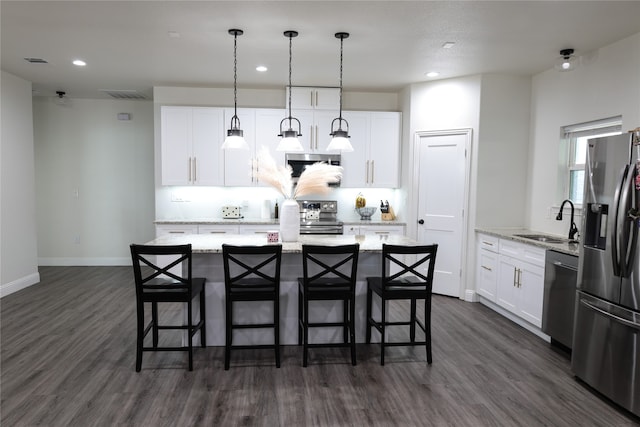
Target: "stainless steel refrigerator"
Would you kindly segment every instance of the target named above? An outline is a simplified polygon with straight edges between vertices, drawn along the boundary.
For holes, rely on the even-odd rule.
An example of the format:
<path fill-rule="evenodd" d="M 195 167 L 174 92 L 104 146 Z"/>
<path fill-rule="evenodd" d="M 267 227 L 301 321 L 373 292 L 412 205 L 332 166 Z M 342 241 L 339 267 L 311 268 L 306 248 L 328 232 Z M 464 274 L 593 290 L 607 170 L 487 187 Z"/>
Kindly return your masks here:
<path fill-rule="evenodd" d="M 638 235 L 640 224 L 640 173 L 640 131 L 626 134 L 589 140 L 585 176 L 585 196 L 583 204 L 582 238 L 578 274 L 572 360 L 572 370 L 576 376 L 621 406 L 640 416 L 640 252 Z"/>

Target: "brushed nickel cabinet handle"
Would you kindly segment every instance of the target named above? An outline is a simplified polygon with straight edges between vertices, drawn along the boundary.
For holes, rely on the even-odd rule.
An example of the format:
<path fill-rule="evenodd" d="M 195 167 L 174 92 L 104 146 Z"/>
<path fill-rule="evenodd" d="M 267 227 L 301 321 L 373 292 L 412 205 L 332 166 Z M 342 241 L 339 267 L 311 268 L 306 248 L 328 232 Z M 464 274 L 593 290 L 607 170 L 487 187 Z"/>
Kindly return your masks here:
<path fill-rule="evenodd" d="M 514 268 L 513 285 L 515 287 L 517 287 L 516 274 L 517 276 L 517 270 L 518 269 Z"/>
<path fill-rule="evenodd" d="M 486 270 L 488 271 L 492 271 L 492 269 L 486 266 L 482 265 L 481 267 Z"/>
<path fill-rule="evenodd" d="M 193 182 L 195 183 L 197 180 L 197 159 L 195 156 L 193 159 Z"/>
<path fill-rule="evenodd" d="M 192 159 L 190 156 L 188 159 L 188 181 L 191 182 L 192 180 Z"/>
<path fill-rule="evenodd" d="M 367 159 L 366 164 L 365 180 L 368 185 L 369 181 L 369 162 Z"/>
<path fill-rule="evenodd" d="M 374 160 L 371 160 L 371 181 L 372 185 L 374 182 L 374 178 L 375 174 L 374 169 Z"/>
<path fill-rule="evenodd" d="M 185 234 L 185 231 L 170 231 L 167 233 L 172 234 Z"/>

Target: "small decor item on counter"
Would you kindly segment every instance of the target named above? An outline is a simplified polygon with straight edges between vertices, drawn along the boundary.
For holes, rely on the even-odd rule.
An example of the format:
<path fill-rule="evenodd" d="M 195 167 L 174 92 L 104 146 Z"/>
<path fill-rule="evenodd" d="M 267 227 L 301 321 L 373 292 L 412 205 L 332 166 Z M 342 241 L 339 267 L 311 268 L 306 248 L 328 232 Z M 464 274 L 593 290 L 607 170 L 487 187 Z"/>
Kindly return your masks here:
<path fill-rule="evenodd" d="M 376 212 L 377 208 L 375 207 L 360 207 L 356 209 L 361 218 L 359 219 L 364 220 L 371 220 L 372 215 Z"/>
<path fill-rule="evenodd" d="M 240 206 L 223 206 L 222 209 L 222 218 L 225 219 L 237 219 L 242 217 L 240 211 Z"/>
<path fill-rule="evenodd" d="M 279 221 L 280 225 L 280 235 L 283 242 L 294 242 L 298 240 L 300 229 L 300 209 L 296 200 L 292 199 L 285 199 L 282 204 L 280 217 Z"/>
<path fill-rule="evenodd" d="M 279 208 L 277 200 L 275 203 L 274 214 L 274 218 L 277 219 L 279 218 Z"/>
<path fill-rule="evenodd" d="M 366 205 L 366 200 L 362 193 L 358 193 L 358 194 L 355 200 L 355 207 L 356 209 L 360 208 L 364 208 Z"/>
<path fill-rule="evenodd" d="M 279 240 L 279 231 L 275 230 L 270 230 L 272 231 L 267 231 L 267 242 L 270 243 L 277 243 Z"/>
<path fill-rule="evenodd" d="M 310 194 L 327 194 L 331 189 L 328 184 L 339 182 L 342 176 L 342 167 L 319 162 L 306 167 L 298 179 L 297 186 L 293 187 L 292 170 L 290 166 L 278 166 L 266 147 L 262 147 L 255 162 L 250 163 L 254 174 L 258 179 L 271 185 L 282 194 L 285 198 L 278 210 L 280 226 L 280 237 L 283 242 L 297 241 L 300 229 L 300 208 L 295 198 Z"/>

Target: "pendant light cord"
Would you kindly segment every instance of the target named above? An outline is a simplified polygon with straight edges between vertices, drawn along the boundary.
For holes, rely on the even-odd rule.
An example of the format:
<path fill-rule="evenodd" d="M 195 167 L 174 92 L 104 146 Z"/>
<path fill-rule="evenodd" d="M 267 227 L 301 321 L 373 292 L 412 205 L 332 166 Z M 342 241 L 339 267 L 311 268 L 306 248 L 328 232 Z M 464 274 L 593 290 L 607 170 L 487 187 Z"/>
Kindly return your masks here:
<path fill-rule="evenodd" d="M 343 71 L 343 45 L 344 37 L 340 37 L 341 42 L 340 49 L 340 83 L 339 104 L 339 117 L 341 121 L 342 119 L 342 98 L 343 92 L 342 94 L 343 78 L 342 79 Z"/>
<path fill-rule="evenodd" d="M 292 40 L 293 35 L 291 32 L 289 35 L 289 94 L 288 98 L 289 118 L 288 116 L 289 123 L 289 127 L 291 130 L 292 126 L 291 103 L 292 95 L 291 93 L 292 91 Z"/>
<path fill-rule="evenodd" d="M 237 31 L 234 35 L 234 116 L 238 117 L 237 116 Z"/>

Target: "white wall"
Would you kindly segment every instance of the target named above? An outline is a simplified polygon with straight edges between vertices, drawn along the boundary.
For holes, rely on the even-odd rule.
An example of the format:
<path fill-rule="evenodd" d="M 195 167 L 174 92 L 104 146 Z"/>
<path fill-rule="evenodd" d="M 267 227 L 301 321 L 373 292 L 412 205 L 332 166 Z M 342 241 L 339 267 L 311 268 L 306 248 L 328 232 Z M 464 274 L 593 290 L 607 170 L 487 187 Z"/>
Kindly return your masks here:
<path fill-rule="evenodd" d="M 34 102 L 34 120 L 38 238 L 39 265 L 125 265 L 130 263 L 129 244 L 149 242 L 154 236 L 154 198 L 153 103 L 148 101 L 69 99 L 66 104 L 60 105 L 53 98 L 35 97 Z M 131 121 L 117 121 L 117 113 L 131 113 Z"/>
<path fill-rule="evenodd" d="M 527 224 L 531 229 L 557 234 L 566 234 L 568 230 L 568 220 L 560 222 L 555 220 L 555 215 L 549 215 L 549 208 L 558 206 L 561 201 L 556 194 L 556 187 L 558 179 L 559 140 L 561 126 L 621 115 L 624 131 L 640 126 L 640 33 L 600 49 L 585 56 L 583 64 L 574 71 L 565 73 L 549 70 L 534 76 L 532 94 L 531 139 L 529 159 L 528 206 Z"/>
<path fill-rule="evenodd" d="M 36 213 L 35 202 L 34 160 L 31 83 L 3 71 L 0 77 L 0 126 L 1 130 L 0 141 L 0 160 L 1 164 L 0 185 L 0 297 L 36 283 L 40 280 L 37 265 Z"/>

